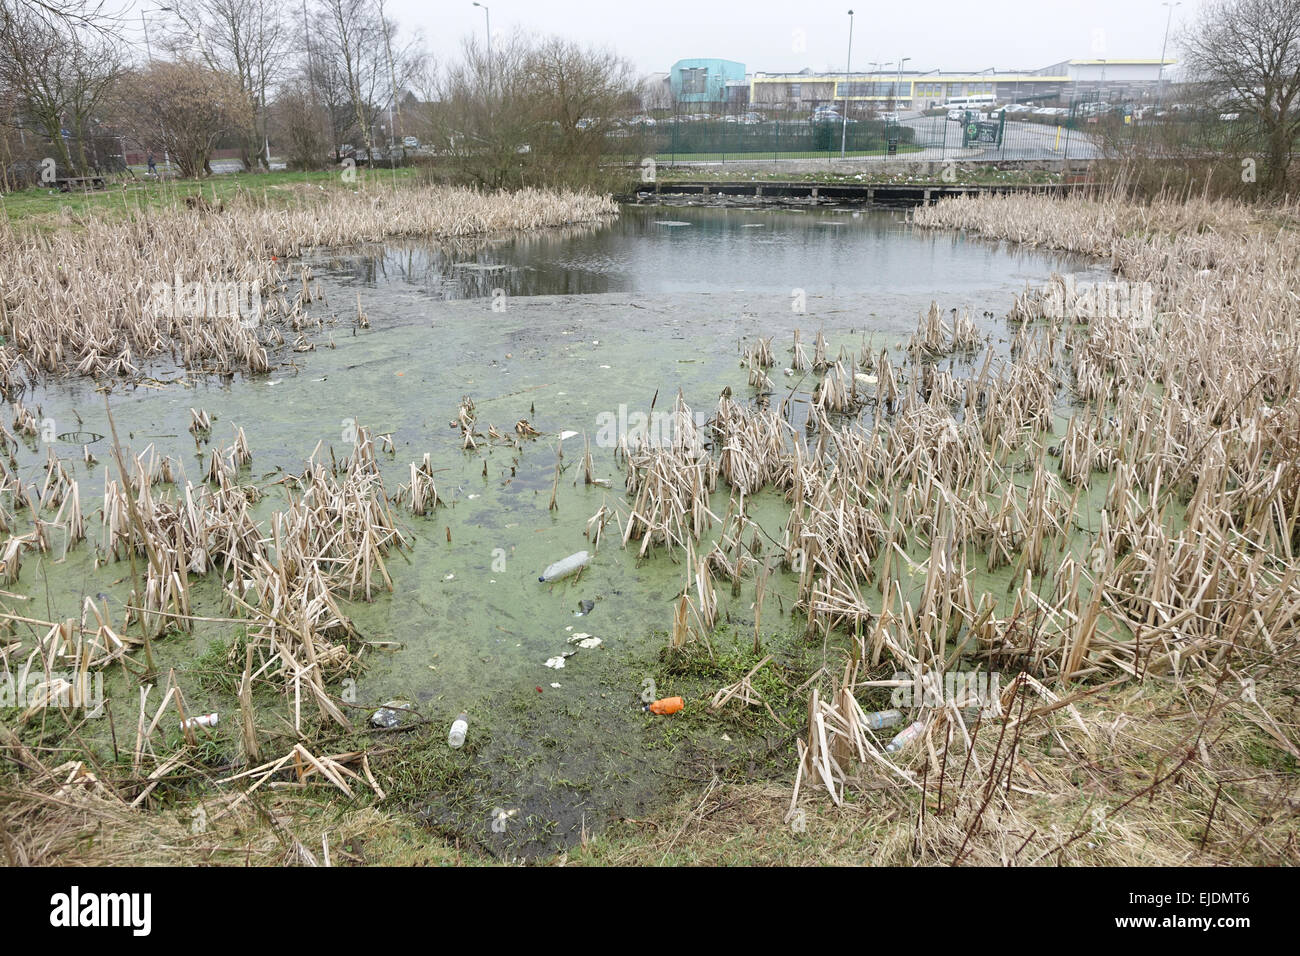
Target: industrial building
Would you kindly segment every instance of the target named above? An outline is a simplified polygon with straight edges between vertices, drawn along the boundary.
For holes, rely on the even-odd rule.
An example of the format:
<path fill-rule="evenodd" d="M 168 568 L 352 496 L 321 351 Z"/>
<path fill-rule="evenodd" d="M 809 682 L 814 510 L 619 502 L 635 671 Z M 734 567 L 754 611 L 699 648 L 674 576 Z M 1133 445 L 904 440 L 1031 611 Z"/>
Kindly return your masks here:
<path fill-rule="evenodd" d="M 682 59 L 673 64 L 668 75 L 668 81 L 673 101 L 680 104 L 706 104 L 721 105 L 748 96 L 746 68 L 743 63 L 723 59 L 709 58 Z"/>
<path fill-rule="evenodd" d="M 993 68 L 976 72 L 932 70 L 923 72 L 881 70 L 869 72 L 821 73 L 806 70 L 796 73 L 745 72 L 744 64 L 729 60 L 695 59 L 678 61 L 667 74 L 672 102 L 690 110 L 707 108 L 805 111 L 837 103 L 846 104 L 850 112 L 884 109 L 922 110 L 942 106 L 948 99 L 989 94 L 999 103 L 1048 103 L 1097 98 L 1130 101 L 1153 95 L 1173 60 L 1149 59 L 1071 59 L 1030 71 L 999 71 Z"/>

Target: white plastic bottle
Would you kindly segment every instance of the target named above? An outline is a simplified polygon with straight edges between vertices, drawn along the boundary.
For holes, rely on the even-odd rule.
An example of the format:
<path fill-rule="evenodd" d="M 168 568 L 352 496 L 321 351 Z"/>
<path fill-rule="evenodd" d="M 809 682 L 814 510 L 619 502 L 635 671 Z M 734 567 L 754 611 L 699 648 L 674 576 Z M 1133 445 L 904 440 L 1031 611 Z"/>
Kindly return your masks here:
<path fill-rule="evenodd" d="M 866 713 L 863 722 L 864 726 L 872 730 L 878 730 L 894 726 L 901 723 L 904 717 L 900 710 L 893 709 Z"/>
<path fill-rule="evenodd" d="M 539 578 L 539 582 L 545 583 L 559 579 L 573 573 L 588 564 L 591 559 L 589 552 L 582 550 L 548 566 Z"/>
<path fill-rule="evenodd" d="M 217 713 L 211 713 L 189 718 L 182 723 L 182 730 L 189 730 L 197 727 L 206 728 L 217 726 L 219 718 Z"/>
<path fill-rule="evenodd" d="M 468 716 L 466 712 L 462 712 L 456 719 L 451 726 L 448 738 L 449 746 L 454 749 L 459 749 L 464 744 L 468 727 Z"/>
<path fill-rule="evenodd" d="M 886 752 L 897 752 L 921 734 L 925 727 L 925 721 L 916 721 L 907 727 L 892 739 L 886 748 Z"/>

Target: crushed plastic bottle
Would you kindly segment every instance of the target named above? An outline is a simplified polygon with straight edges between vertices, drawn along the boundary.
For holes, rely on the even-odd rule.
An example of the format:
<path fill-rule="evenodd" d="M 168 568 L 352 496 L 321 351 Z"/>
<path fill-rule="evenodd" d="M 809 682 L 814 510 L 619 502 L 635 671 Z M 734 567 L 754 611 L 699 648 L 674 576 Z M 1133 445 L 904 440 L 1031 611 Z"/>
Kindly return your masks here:
<path fill-rule="evenodd" d="M 579 570 L 587 565 L 591 559 L 590 553 L 583 550 L 554 563 L 547 567 L 539 578 L 539 582 L 546 583 L 562 578 Z"/>
<path fill-rule="evenodd" d="M 643 707 L 643 709 L 657 715 L 670 715 L 676 713 L 684 708 L 684 700 L 680 697 L 670 697 L 657 700 Z"/>
<path fill-rule="evenodd" d="M 462 712 L 456 719 L 451 726 L 448 738 L 449 746 L 454 749 L 459 749 L 464 744 L 468 727 L 468 716 L 466 712 Z"/>
<path fill-rule="evenodd" d="M 892 709 L 868 713 L 864 714 L 863 726 L 871 730 L 879 730 L 898 725 L 902 722 L 904 714 L 899 710 Z"/>
<path fill-rule="evenodd" d="M 925 721 L 916 721 L 907 727 L 893 738 L 886 748 L 886 752 L 897 752 L 919 736 L 925 729 Z"/>

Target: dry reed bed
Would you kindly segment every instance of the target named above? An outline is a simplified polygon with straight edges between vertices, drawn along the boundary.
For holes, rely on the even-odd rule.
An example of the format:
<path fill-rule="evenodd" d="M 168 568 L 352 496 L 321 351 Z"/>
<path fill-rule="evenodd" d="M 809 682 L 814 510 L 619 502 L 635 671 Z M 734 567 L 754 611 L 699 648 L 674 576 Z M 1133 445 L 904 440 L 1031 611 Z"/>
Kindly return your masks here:
<path fill-rule="evenodd" d="M 924 682 L 964 665 L 1020 674 L 984 733 L 1011 734 L 1009 753 L 981 768 L 971 726 L 953 706 L 919 708 L 924 745 L 890 759 L 862 730 L 855 665 L 825 698 L 813 693 L 798 780 L 815 779 L 837 802 L 854 765 L 884 774 L 901 788 L 927 790 L 926 775 L 944 783 L 971 824 L 955 850 L 959 860 L 978 829 L 1009 815 L 1016 790 L 1031 794 L 1046 781 L 1026 765 L 1008 763 L 1026 735 L 1060 738 L 1059 724 L 1029 725 L 1087 695 L 1097 680 L 1217 682 L 1295 658 L 1300 612 L 1300 415 L 1295 397 L 1300 374 L 1300 257 L 1285 236 L 1259 231 L 1241 208 L 1202 204 L 1138 210 L 1114 203 L 1025 199 L 961 201 L 917 212 L 923 225 L 954 226 L 1110 257 L 1130 296 L 1126 307 L 1097 310 L 1066 278 L 1016 297 L 1010 360 L 986 352 L 965 377 L 936 368 L 934 359 L 976 343 L 932 306 L 908 344 L 911 363 L 894 369 L 886 352 L 831 357 L 819 332 L 811 353 L 796 330 L 790 372 L 818 372 L 803 429 L 795 427 L 791 400 L 769 408 L 765 339 L 743 354 L 757 402 L 743 405 L 724 393 L 712 421 L 720 475 L 732 488 L 727 525 L 745 526 L 745 498 L 768 484 L 784 490 L 790 506 L 782 547 L 812 633 L 837 628 L 853 633 L 860 665 L 893 668 Z M 694 637 L 707 638 L 713 606 L 711 572 L 734 581 L 762 562 L 728 526 L 705 569 L 695 567 L 694 535 L 658 536 L 687 550 L 687 584 L 677 602 L 669 646 L 679 650 Z M 660 495 L 660 526 L 684 526 L 701 501 L 681 468 L 674 495 Z M 1008 599 L 975 586 L 971 552 L 987 572 L 1003 570 Z M 1078 406 L 1061 433 L 1055 429 L 1056 403 L 1065 388 Z M 1000 848 L 1003 862 L 1017 858 L 1031 840 Z M 950 748 L 964 766 L 958 781 L 946 767 Z M 1270 731 L 1287 753 L 1298 753 L 1284 733 Z M 755 649 L 762 584 L 755 583 Z"/>
<path fill-rule="evenodd" d="M 295 276 L 282 260 L 315 248 L 397 237 L 468 239 L 497 233 L 603 220 L 617 212 L 608 197 L 542 190 L 490 194 L 454 188 L 413 188 L 400 191 L 299 190 L 294 202 L 279 209 L 244 198 L 224 208 L 178 206 L 121 221 L 90 218 L 78 229 L 47 234 L 11 228 L 0 233 L 0 387 L 10 397 L 22 381 L 44 373 L 123 377 L 136 376 L 147 361 L 166 357 L 188 370 L 225 374 L 268 369 L 268 351 L 285 342 L 285 333 L 320 325 L 303 311 L 317 295 L 304 268 Z M 232 286 L 247 305 L 260 292 L 263 314 L 237 313 L 220 299 Z M 154 288 L 160 284 L 183 291 L 180 303 L 168 302 Z M 300 350 L 311 347 L 300 335 L 293 346 Z"/>
<path fill-rule="evenodd" d="M 121 456 L 117 481 L 106 472 L 97 562 L 128 562 L 131 587 L 124 620 L 114 626 L 106 608 L 87 598 L 79 620 L 45 621 L 6 612 L 6 632 L 14 639 L 0 649 L 5 665 L 54 673 L 75 669 L 83 673 L 101 669 L 143 648 L 147 670 L 152 670 L 151 642 L 168 630 L 192 628 L 190 597 L 192 576 L 213 573 L 221 579 L 230 611 L 248 622 L 245 640 L 232 648 L 230 664 L 244 688 L 268 683 L 281 688 L 290 703 L 292 727 L 302 734 L 304 702 L 312 701 L 322 714 L 346 728 L 349 722 L 327 691 L 326 684 L 355 671 L 358 659 L 349 645 L 356 635 L 339 599 L 371 601 L 379 590 L 392 590 L 384 559 L 392 548 L 405 546 L 376 461 L 374 438 L 361 427 L 348 459 L 326 463 L 318 446 L 302 474 L 282 478 L 287 505 L 260 523 L 251 511 L 262 492 L 240 479 L 252 457 L 242 430 L 237 428 L 230 446 L 214 446 L 206 479 L 196 486 L 168 459 L 159 459 L 151 447 L 137 456 Z M 16 577 L 24 550 L 50 547 L 51 529 L 64 528 L 70 547 L 81 517 L 45 521 L 40 511 L 55 504 L 28 502 L 36 532 L 12 536 L 6 549 L 7 570 Z M 425 514 L 439 503 L 426 458 L 410 468 L 417 487 L 402 490 L 408 508 Z M 246 753 L 258 756 L 251 703 L 241 692 Z M 59 510 L 78 499 L 75 480 Z M 66 475 L 53 457 L 46 468 L 51 475 Z"/>
<path fill-rule="evenodd" d="M 358 669 L 357 636 L 342 606 L 342 599 L 371 600 L 379 590 L 392 590 L 384 559 L 393 548 L 406 547 L 382 481 L 370 432 L 361 427 L 348 457 L 340 461 L 316 448 L 301 474 L 280 478 L 286 502 L 261 523 L 250 511 L 263 492 L 243 478 L 253 457 L 242 429 L 235 428 L 230 444 L 214 446 L 204 482 L 188 482 L 179 463 L 158 456 L 151 446 L 137 456 L 122 454 L 114 439 L 117 480 L 106 473 L 101 535 L 95 561 L 129 563 L 125 620 L 112 622 L 108 607 L 86 598 L 80 617 L 48 622 L 22 613 L 4 613 L 0 663 L 26 685 L 29 671 L 86 677 L 119 662 L 146 683 L 157 680 L 150 647 L 169 630 L 189 630 L 196 620 L 246 621 L 244 635 L 231 646 L 227 665 L 237 678 L 238 704 L 234 714 L 246 771 L 225 779 L 212 805 L 213 820 L 247 810 L 249 797 L 267 781 L 293 771 L 296 786 L 326 781 L 351 798 L 357 785 L 383 798 L 363 752 L 326 755 L 307 748 L 322 722 L 350 731 L 351 723 L 328 685 Z M 131 773 L 104 778 L 82 760 L 51 767 L 7 729 L 0 728 L 2 751 L 26 771 L 14 789 L 0 793 L 0 816 L 19 830 L 5 848 L 11 863 L 35 863 L 67 850 L 79 828 L 103 821 L 139 827 L 138 811 L 163 780 L 210 775 L 197 756 L 198 741 L 184 694 L 173 673 L 167 673 L 160 700 L 142 687 L 134 740 L 123 741 L 132 754 Z M 28 510 L 36 533 L 9 538 L 13 555 L 51 539 L 60 522 L 42 519 L 41 513 L 76 501 L 76 483 L 53 455 L 40 498 L 28 495 L 16 512 Z M 267 731 L 254 708 L 253 688 L 279 689 L 296 742 L 284 756 L 264 762 L 264 748 L 279 747 L 284 734 Z M 220 577 L 233 619 L 194 618 L 189 607 L 193 577 L 207 574 Z M 402 490 L 407 508 L 424 514 L 439 504 L 427 457 L 411 467 L 416 487 Z M 32 686 L 21 724 L 43 713 L 41 701 L 67 701 L 74 690 L 63 675 Z M 179 748 L 163 742 L 174 716 L 184 730 Z"/>
<path fill-rule="evenodd" d="M 846 782 L 861 771 L 938 798 L 935 814 L 943 813 L 945 783 L 953 813 L 936 827 L 955 862 L 979 843 L 993 844 L 999 863 L 1017 862 L 1033 841 L 1043 845 L 1022 862 L 1038 862 L 1097 832 L 1095 827 L 1043 841 L 1026 822 L 1016 843 L 976 838 L 997 819 L 996 833 L 1019 819 L 1013 793 L 1061 792 L 1060 785 L 1014 757 L 1031 723 L 1095 692 L 1077 682 L 1099 677 L 1172 678 L 1177 685 L 1213 684 L 1195 735 L 1202 740 L 1227 707 L 1223 681 L 1294 659 L 1300 624 L 1300 490 L 1296 390 L 1300 382 L 1300 255 L 1285 234 L 1259 230 L 1242 207 L 1198 203 L 1136 207 L 1113 201 L 1055 201 L 1018 197 L 952 201 L 917 211 L 916 222 L 1104 256 L 1129 283 L 1129 307 L 1098 312 L 1062 277 L 1016 298 L 1010 318 L 1021 326 L 995 388 L 989 388 L 989 364 L 975 377 L 924 406 L 913 375 L 901 411 L 881 405 L 870 432 L 840 431 L 818 414 L 819 439 L 807 457 L 797 448 L 787 549 L 814 552 L 799 585 L 811 620 L 821 610 L 824 626 L 852 625 L 864 664 L 886 659 L 921 683 L 949 671 L 964 657 L 1020 672 L 996 703 L 994 767 L 981 769 L 972 729 L 955 702 L 920 709 L 921 740 L 890 761 L 868 730 L 853 691 L 862 686 L 853 663 L 826 699 L 813 692 L 790 814 L 804 781 L 816 780 L 838 804 Z M 1010 612 L 999 616 L 991 595 L 972 593 L 964 552 L 970 544 L 987 552 L 988 568 L 1013 563 Z M 1035 436 L 1049 428 L 1057 386 L 1069 386 L 1078 404 L 1059 443 L 1044 448 Z M 941 355 L 949 332 L 933 308 L 908 345 L 914 355 Z M 1110 472 L 1097 528 L 1079 509 L 1079 496 L 1098 472 Z M 1137 795 L 1151 795 L 1206 752 L 1173 745 L 1174 766 Z M 851 590 L 877 573 L 885 602 L 876 620 Z M 905 591 L 894 554 L 925 582 L 920 595 Z M 1299 753 L 1267 711 L 1251 698 L 1284 752 Z M 918 566 L 896 545 L 909 537 L 931 551 Z M 844 501 L 880 517 L 872 528 L 844 508 Z M 1204 849 L 1223 784 L 1219 782 L 1206 815 Z M 1249 813 L 1238 813 L 1231 823 L 1249 842 Z M 1063 742 L 1060 722 L 1030 732 Z M 1081 559 L 1068 544 L 1078 535 L 1089 543 Z M 927 831 L 924 808 L 913 834 L 919 845 Z M 1014 475 L 1031 474 L 1022 499 Z M 961 764 L 960 779 L 948 769 L 950 751 Z M 1090 738 L 1094 733 L 1074 712 L 1074 723 Z M 885 554 L 879 568 L 868 561 L 872 550 Z M 825 603 L 828 592 L 842 596 L 839 608 Z M 1147 293 L 1156 309 L 1134 308 Z M 832 444 L 834 459 L 817 462 Z"/>

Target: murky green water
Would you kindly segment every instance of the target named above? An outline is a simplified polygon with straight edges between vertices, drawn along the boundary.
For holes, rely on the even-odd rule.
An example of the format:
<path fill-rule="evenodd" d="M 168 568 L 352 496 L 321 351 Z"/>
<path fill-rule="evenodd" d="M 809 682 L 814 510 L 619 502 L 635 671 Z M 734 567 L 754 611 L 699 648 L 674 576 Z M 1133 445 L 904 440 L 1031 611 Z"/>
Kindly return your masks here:
<path fill-rule="evenodd" d="M 679 690 L 655 663 L 687 572 L 679 557 L 659 552 L 640 562 L 611 525 L 594 561 L 577 582 L 538 583 L 542 567 L 590 545 L 582 530 L 603 503 L 628 513 L 612 448 L 592 447 L 597 475 L 612 482 L 609 490 L 581 483 L 582 435 L 595 439 L 601 414 L 669 408 L 678 389 L 696 411 L 710 413 L 723 387 L 750 396 L 737 345 L 752 336 L 774 336 L 776 390 L 809 392 L 814 379 L 782 375 L 795 327 L 808 343 L 822 329 L 832 355 L 871 339 L 877 348 L 899 345 L 929 303 L 1004 314 L 1014 292 L 1059 270 L 1084 271 L 1083 264 L 949 234 L 914 232 L 899 212 L 628 207 L 610 226 L 508 237 L 471 249 L 407 243 L 339 251 L 309 259 L 327 299 L 311 308 L 328 322 L 312 353 L 283 352 L 273 373 L 228 383 L 183 381 L 160 388 L 115 389 L 109 400 L 124 444 L 181 458 L 195 482 L 203 470 L 188 428 L 190 407 L 213 415 L 212 441 L 229 443 L 235 425 L 245 428 L 253 455 L 251 475 L 269 485 L 262 513 L 283 504 L 283 492 L 269 486 L 284 471 L 298 471 L 320 441 L 343 453 L 350 420 L 392 437 L 397 453 L 381 455 L 390 496 L 425 452 L 431 453 L 444 506 L 428 518 L 405 517 L 414 548 L 387 561 L 395 591 L 347 608 L 365 639 L 399 644 L 397 651 L 367 651 L 357 702 L 376 705 L 399 695 L 417 703 L 441 740 L 457 711 L 469 710 L 471 745 L 460 759 L 473 761 L 479 806 L 450 805 L 431 780 L 425 813 L 433 825 L 483 842 L 527 852 L 571 842 L 580 826 L 643 807 L 673 763 L 661 740 L 670 722 L 644 716 L 636 705 L 646 677 L 665 695 Z M 93 514 L 91 539 L 63 562 L 29 556 L 16 590 L 33 595 L 22 613 L 50 619 L 79 616 L 81 596 L 104 591 L 121 601 L 129 588 L 125 564 L 91 567 L 100 515 Z M 43 387 L 23 400 L 58 431 L 109 433 L 103 398 L 85 381 Z M 187 666 L 210 640 L 229 638 L 232 626 L 209 624 L 158 646 L 160 662 L 175 666 L 192 706 L 232 714 L 233 700 L 202 688 Z M 451 421 L 466 394 L 475 401 L 479 426 L 509 434 L 524 417 L 544 434 L 515 448 L 486 441 L 478 452 L 464 452 Z M 83 507 L 98 508 L 105 466 L 82 465 L 79 444 L 53 444 L 82 484 Z M 762 620 L 769 634 L 786 629 L 793 581 L 778 574 Z M 489 828 L 489 809 L 523 806 L 533 821 L 512 844 Z M 720 584 L 719 603 L 741 632 L 752 625 L 752 584 L 736 599 Z M 750 501 L 751 512 L 776 539 L 786 515 L 782 503 L 769 493 Z M 544 666 L 577 632 L 601 637 L 601 647 L 579 651 L 559 671 Z M 39 487 L 47 448 L 36 443 L 19 454 L 21 474 Z M 222 615 L 216 582 L 198 589 L 195 614 Z M 548 508 L 560 444 L 565 452 L 555 511 Z M 1005 325 L 1000 318 L 984 324 L 993 344 L 1005 343 Z M 133 694 L 121 687 L 120 718 L 134 722 Z M 354 328 L 358 291 L 372 327 Z M 720 484 L 712 508 L 725 513 L 728 491 Z M 90 446 L 103 463 L 110 459 L 109 440 Z M 591 615 L 574 617 L 580 599 L 596 602 Z"/>

